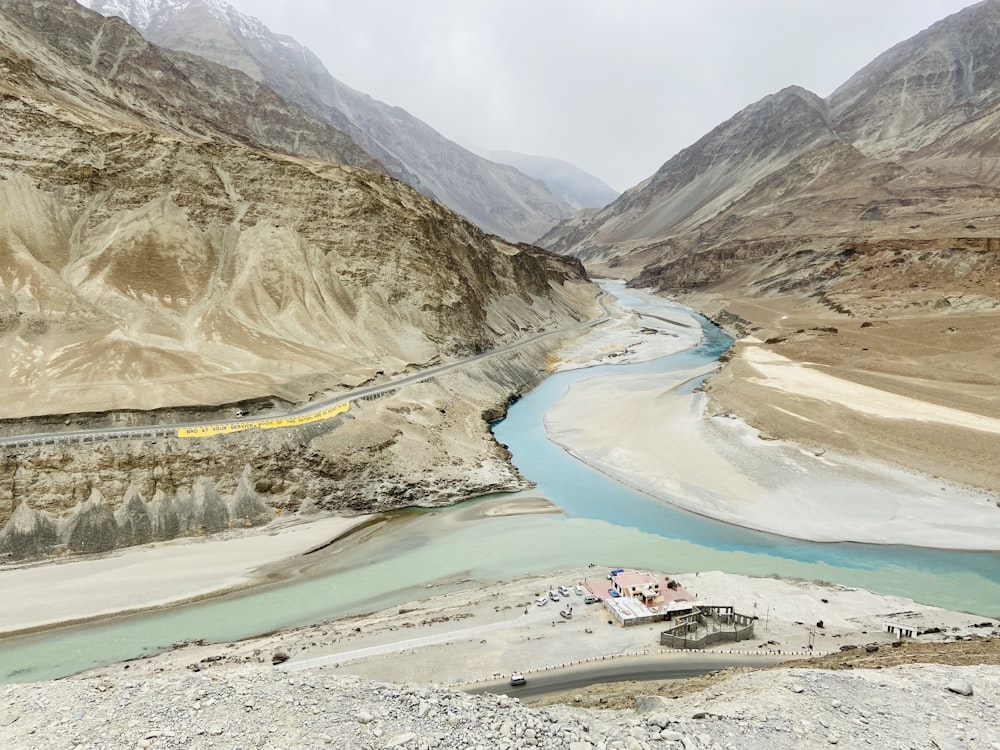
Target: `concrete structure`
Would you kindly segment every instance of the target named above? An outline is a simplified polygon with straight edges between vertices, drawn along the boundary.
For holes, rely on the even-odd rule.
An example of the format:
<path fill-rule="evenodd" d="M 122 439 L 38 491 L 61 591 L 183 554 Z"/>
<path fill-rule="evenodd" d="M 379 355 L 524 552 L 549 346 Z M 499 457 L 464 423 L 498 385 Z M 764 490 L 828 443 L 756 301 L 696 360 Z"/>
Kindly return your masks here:
<path fill-rule="evenodd" d="M 755 621 L 752 616 L 735 613 L 733 606 L 705 605 L 698 604 L 693 612 L 679 616 L 672 627 L 661 633 L 660 644 L 674 648 L 699 649 L 721 642 L 736 642 L 753 638 Z"/>
<path fill-rule="evenodd" d="M 897 635 L 900 637 L 914 637 L 919 634 L 919 629 L 917 627 L 909 625 L 905 625 L 897 623 L 885 622 L 882 629 L 886 632 Z"/>
<path fill-rule="evenodd" d="M 612 577 L 612 583 L 614 587 L 622 596 L 635 598 L 648 603 L 653 603 L 660 595 L 660 583 L 656 576 L 650 573 L 634 572 L 624 572 Z"/>

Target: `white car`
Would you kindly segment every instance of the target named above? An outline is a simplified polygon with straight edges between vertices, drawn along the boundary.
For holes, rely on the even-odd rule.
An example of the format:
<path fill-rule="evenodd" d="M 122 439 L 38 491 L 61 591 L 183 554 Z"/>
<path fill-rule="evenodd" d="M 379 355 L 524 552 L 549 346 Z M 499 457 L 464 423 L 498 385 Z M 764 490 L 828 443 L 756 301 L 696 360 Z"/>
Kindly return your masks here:
<path fill-rule="evenodd" d="M 582 596 L 584 593 L 584 591 L 582 587 L 578 585 L 578 586 L 575 587 L 575 592 L 578 596 Z"/>
<path fill-rule="evenodd" d="M 570 597 L 570 591 L 565 585 L 560 585 L 558 588 L 559 593 L 564 597 Z"/>
<path fill-rule="evenodd" d="M 548 594 L 549 600 L 550 598 L 553 602 L 557 602 L 559 601 L 559 597 L 554 590 L 550 590 Z"/>
<path fill-rule="evenodd" d="M 542 606 L 546 604 L 548 600 L 546 597 L 539 597 L 536 601 L 536 605 L 538 606 Z"/>

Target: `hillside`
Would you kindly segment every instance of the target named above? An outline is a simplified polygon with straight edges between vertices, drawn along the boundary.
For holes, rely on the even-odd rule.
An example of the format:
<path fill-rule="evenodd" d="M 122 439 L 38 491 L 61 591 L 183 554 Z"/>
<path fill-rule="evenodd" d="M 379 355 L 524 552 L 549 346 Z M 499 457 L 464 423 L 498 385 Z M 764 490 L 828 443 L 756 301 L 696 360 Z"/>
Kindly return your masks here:
<path fill-rule="evenodd" d="M 264 665 L 204 669 L 196 664 L 193 670 L 176 669 L 135 679 L 120 671 L 103 670 L 69 679 L 5 689 L 7 721 L 0 731 L 11 749 L 62 745 L 76 739 L 97 746 L 112 741 L 121 746 L 172 748 L 217 748 L 220 739 L 267 747 L 538 747 L 578 750 L 597 747 L 737 747 L 749 750 L 776 750 L 866 745 L 904 747 L 930 740 L 929 748 L 994 747 L 998 736 L 989 717 L 997 695 L 997 667 L 902 666 L 890 669 L 836 672 L 808 669 L 742 674 L 675 701 L 645 700 L 652 710 L 605 711 L 562 705 L 533 708 L 505 695 L 470 695 L 434 685 L 390 684 L 320 673 L 291 677 Z M 39 706 L 59 705 L 69 709 L 66 719 L 54 722 Z M 948 691 L 948 685 L 963 691 L 968 684 L 974 693 L 967 696 Z"/>
<path fill-rule="evenodd" d="M 997 404 L 1000 301 L 1000 219 L 994 209 L 1000 194 L 1000 61 L 994 39 L 1000 24 L 1000 1 L 986 0 L 941 21 L 881 55 L 825 99 L 793 86 L 752 104 L 665 163 L 657 172 L 598 213 L 580 214 L 543 237 L 542 245 L 583 259 L 592 273 L 630 278 L 633 284 L 678 296 L 743 334 L 755 334 L 737 347 L 732 364 L 708 385 L 719 411 L 736 411 L 769 436 L 791 437 L 817 447 L 837 447 L 893 460 L 956 480 L 998 488 L 996 436 L 913 420 L 902 427 L 827 394 L 785 393 L 743 354 L 761 360 L 758 350 L 779 354 L 801 368 L 816 369 L 887 392 L 992 417 L 1000 416 Z"/>
<path fill-rule="evenodd" d="M 596 215 L 576 217 L 547 235 L 542 244 L 589 260 L 594 270 L 618 269 L 673 290 L 702 289 L 741 272 L 748 287 L 762 273 L 761 258 L 808 247 L 832 257 L 843 242 L 891 239 L 946 242 L 955 237 L 991 238 L 999 232 L 990 206 L 998 187 L 996 130 L 1000 109 L 1000 64 L 992 33 L 1000 24 L 1000 2 L 986 0 L 942 21 L 878 57 L 825 100 L 795 85 L 755 102 L 666 162 L 659 170 Z M 815 292 L 826 277 L 816 274 L 805 280 L 787 279 L 807 293 Z M 697 255 L 697 271 L 686 259 Z"/>
<path fill-rule="evenodd" d="M 301 106 L 312 117 L 342 130 L 384 166 L 389 173 L 469 219 L 484 230 L 514 241 L 533 241 L 559 221 L 571 215 L 574 208 L 552 194 L 544 184 L 507 165 L 483 159 L 446 138 L 404 110 L 379 101 L 342 83 L 329 73 L 317 56 L 290 37 L 273 33 L 259 21 L 242 14 L 222 0 L 88 0 L 82 4 L 107 15 L 121 16 L 143 33 L 150 41 L 168 48 L 188 52 L 241 71 L 270 87 L 284 98 Z"/>
<path fill-rule="evenodd" d="M 360 167 L 376 165 L 342 133 L 312 119 L 242 73 L 152 45 L 120 19 L 102 17 L 68 0 L 0 1 L 0 114 L 7 137 L 0 146 L 0 326 L 4 429 L 7 434 L 110 424 L 144 424 L 275 410 L 517 341 L 539 331 L 573 328 L 596 313 L 595 295 L 578 264 L 495 238 L 385 174 Z M 233 507 L 266 489 L 264 506 L 297 509 L 305 500 L 353 510 L 452 501 L 482 489 L 521 484 L 481 417 L 539 378 L 551 339 L 526 348 L 503 365 L 485 362 L 448 409 L 431 407 L 467 376 L 457 374 L 424 386 L 411 406 L 357 410 L 349 430 L 335 437 L 319 433 L 219 440 L 208 463 L 184 440 L 157 445 L 59 447 L 4 454 L 0 474 L 11 480 L 0 495 L 0 526 L 25 502 L 60 519 L 68 512 L 102 518 L 136 498 L 154 516 L 173 500 L 202 508 L 219 491 Z M 33 528 L 32 514 L 22 509 L 17 528 Z"/>

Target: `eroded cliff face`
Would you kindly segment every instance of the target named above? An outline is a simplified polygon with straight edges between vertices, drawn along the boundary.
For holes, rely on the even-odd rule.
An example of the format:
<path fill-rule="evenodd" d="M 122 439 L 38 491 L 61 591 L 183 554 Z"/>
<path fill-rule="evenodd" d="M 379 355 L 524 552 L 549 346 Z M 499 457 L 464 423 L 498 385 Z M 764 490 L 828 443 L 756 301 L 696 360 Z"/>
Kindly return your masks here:
<path fill-rule="evenodd" d="M 332 512 L 349 515 L 417 506 L 441 506 L 486 493 L 531 486 L 509 465 L 507 450 L 493 439 L 488 422 L 505 414 L 508 401 L 534 386 L 545 375 L 545 358 L 553 344 L 538 341 L 507 355 L 492 357 L 374 400 L 355 401 L 348 413 L 307 427 L 239 433 L 202 439 L 162 438 L 56 443 L 29 450 L 5 450 L 0 458 L 0 554 L 11 559 L 104 551 L 133 544 L 258 525 L 288 513 Z M 188 419 L 190 413 L 117 414 L 116 424 L 138 424 Z M 242 409 L 264 416 L 275 411 L 275 404 L 244 404 Z"/>
<path fill-rule="evenodd" d="M 5 435 L 114 423 L 163 424 L 182 414 L 231 419 L 237 407 L 276 412 L 318 397 L 479 353 L 547 331 L 570 330 L 598 313 L 597 293 L 578 263 L 493 237 L 387 175 L 344 163 L 356 150 L 343 150 L 343 136 L 274 97 L 252 117 L 244 96 L 267 97 L 241 74 L 161 51 L 117 19 L 103 19 L 68 1 L 0 4 L 0 119 L 9 138 L 0 143 L 0 414 Z M 4 448 L 0 484 L 0 538 L 8 554 L 61 550 L 97 551 L 135 541 L 259 522 L 276 513 L 310 507 L 357 511 L 452 501 L 481 491 L 520 484 L 481 419 L 538 378 L 556 336 L 517 351 L 507 365 L 483 363 L 470 383 L 424 384 L 314 428 L 196 442 L 170 439 Z M 289 137 L 300 122 L 302 141 Z"/>

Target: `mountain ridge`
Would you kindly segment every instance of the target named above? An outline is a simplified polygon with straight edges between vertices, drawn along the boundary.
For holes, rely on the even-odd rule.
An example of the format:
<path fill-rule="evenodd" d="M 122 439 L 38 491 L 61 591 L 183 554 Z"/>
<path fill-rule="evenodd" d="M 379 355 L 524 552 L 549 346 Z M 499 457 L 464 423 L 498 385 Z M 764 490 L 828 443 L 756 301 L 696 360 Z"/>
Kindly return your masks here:
<path fill-rule="evenodd" d="M 653 280 L 655 267 L 680 261 L 685 254 L 700 254 L 705 260 L 706 278 L 722 279 L 706 252 L 730 242 L 744 242 L 775 231 L 784 236 L 825 234 L 831 250 L 845 239 L 869 239 L 891 233 L 922 238 L 960 236 L 975 224 L 975 235 L 995 224 L 979 211 L 951 211 L 952 221 L 941 209 L 950 195 L 959 196 L 974 182 L 988 194 L 995 189 L 999 151 L 991 136 L 1000 117 L 1000 59 L 990 41 L 989 29 L 1000 28 L 1000 2 L 986 0 L 935 24 L 909 40 L 901 42 L 854 75 L 825 100 L 795 85 L 754 102 L 667 161 L 658 171 L 601 211 L 566 220 L 539 241 L 557 252 L 576 254 L 599 271 Z M 830 195 L 809 194 L 824 210 L 807 211 L 793 184 L 779 174 L 795 162 L 801 167 L 812 158 L 819 164 L 831 147 L 850 157 L 844 164 L 851 189 L 830 187 Z M 784 178 L 785 187 L 779 202 L 767 190 Z M 803 185 L 816 186 L 815 175 L 804 175 Z M 793 229 L 813 221 L 827 228 Z M 738 210 L 749 205 L 757 206 L 752 214 Z M 793 117 L 786 107 L 798 103 Z M 679 279 L 677 290 L 691 287 Z M 929 175 L 939 184 L 932 190 Z"/>
<path fill-rule="evenodd" d="M 617 198 L 619 193 L 601 180 L 577 166 L 565 161 L 553 158 L 500 150 L 491 150 L 481 153 L 488 159 L 513 166 L 529 176 L 544 182 L 553 194 L 576 210 L 601 208 Z"/>
<path fill-rule="evenodd" d="M 89 0 L 84 4 L 102 13 L 122 15 L 157 44 L 195 54 L 241 70 L 270 86 L 283 97 L 300 105 L 309 115 L 346 132 L 392 174 L 432 198 L 441 201 L 488 232 L 516 241 L 533 241 L 560 220 L 572 215 L 573 209 L 555 197 L 544 185 L 508 165 L 501 165 L 482 158 L 443 137 L 437 131 L 400 108 L 387 105 L 340 82 L 328 72 L 316 55 L 289 36 L 273 34 L 259 21 L 218 0 Z"/>
<path fill-rule="evenodd" d="M 486 415 L 502 414 L 507 401 L 541 379 L 550 350 L 597 312 L 597 294 L 578 261 L 502 241 L 392 177 L 339 130 L 315 120 L 241 72 L 151 44 L 121 19 L 108 19 L 68 0 L 0 0 L 0 119 L 7 137 L 0 142 L 0 425 L 8 435 L 127 425 L 149 426 L 284 413 L 309 402 L 516 342 L 526 344 L 502 358 L 484 360 L 316 425 L 194 440 L 172 435 L 121 440 L 43 441 L 0 455 L 0 555 L 35 556 L 66 552 L 99 552 L 135 542 L 136 517 L 159 530 L 157 538 L 216 531 L 219 524 L 250 525 L 307 507 L 354 513 L 418 504 L 435 505 L 525 484 L 489 431 Z M 3 525 L 24 505 L 10 529 Z"/>

